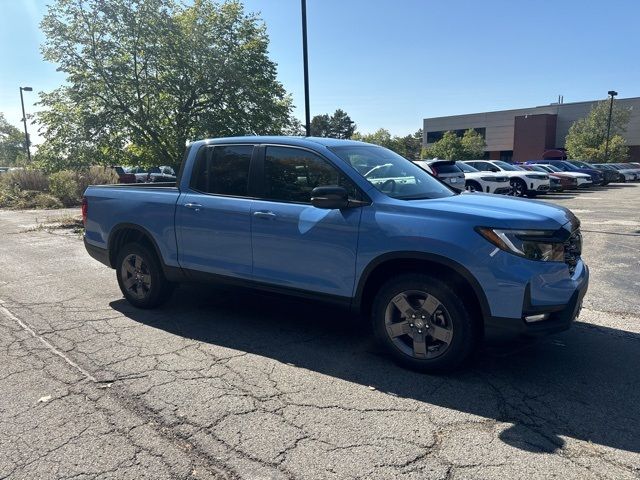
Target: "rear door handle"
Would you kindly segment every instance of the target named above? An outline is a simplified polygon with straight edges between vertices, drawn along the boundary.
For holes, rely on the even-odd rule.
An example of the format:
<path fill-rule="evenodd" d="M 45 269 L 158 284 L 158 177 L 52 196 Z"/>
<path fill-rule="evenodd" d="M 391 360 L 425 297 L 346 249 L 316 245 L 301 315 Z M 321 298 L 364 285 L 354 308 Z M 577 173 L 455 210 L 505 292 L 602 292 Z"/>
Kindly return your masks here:
<path fill-rule="evenodd" d="M 185 206 L 184 207 L 194 210 L 196 212 L 198 212 L 202 206 L 201 204 L 195 203 L 187 203 L 183 205 Z"/>
<path fill-rule="evenodd" d="M 257 211 L 253 213 L 254 217 L 266 219 L 274 219 L 276 216 L 276 214 L 270 211 Z"/>

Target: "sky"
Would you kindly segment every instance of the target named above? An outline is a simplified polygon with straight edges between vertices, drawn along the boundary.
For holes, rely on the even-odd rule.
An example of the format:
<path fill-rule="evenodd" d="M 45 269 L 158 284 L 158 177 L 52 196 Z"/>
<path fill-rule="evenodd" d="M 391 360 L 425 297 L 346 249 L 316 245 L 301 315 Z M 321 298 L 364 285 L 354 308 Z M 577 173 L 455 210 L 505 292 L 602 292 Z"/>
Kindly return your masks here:
<path fill-rule="evenodd" d="M 544 105 L 557 101 L 558 95 L 564 95 L 564 103 L 604 98 L 611 88 L 619 92 L 619 98 L 640 96 L 640 36 L 637 29 L 640 7 L 639 0 L 456 0 L 307 0 L 311 115 L 331 113 L 338 108 L 345 110 L 356 123 L 359 132 L 368 133 L 382 127 L 397 135 L 407 135 L 422 127 L 422 118 Z M 51 0 L 0 0 L 0 109 L 11 123 L 21 127 L 19 86 L 32 86 L 34 91 L 24 93 L 26 113 L 34 113 L 38 92 L 51 90 L 64 83 L 65 75 L 42 59 L 39 48 L 44 39 L 38 25 Z M 247 11 L 258 12 L 266 24 L 270 40 L 270 56 L 278 65 L 278 78 L 293 97 L 298 119 L 304 119 L 300 0 L 244 0 Z"/>

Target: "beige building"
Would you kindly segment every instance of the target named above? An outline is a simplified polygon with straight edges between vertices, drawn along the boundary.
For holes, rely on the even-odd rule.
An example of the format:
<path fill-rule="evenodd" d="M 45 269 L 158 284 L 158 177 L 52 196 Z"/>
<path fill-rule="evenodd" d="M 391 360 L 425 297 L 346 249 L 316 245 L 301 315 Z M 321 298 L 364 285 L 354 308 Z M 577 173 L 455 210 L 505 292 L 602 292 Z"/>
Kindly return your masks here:
<path fill-rule="evenodd" d="M 428 145 L 440 139 L 445 131 L 457 131 L 461 133 L 470 128 L 474 128 L 485 137 L 487 158 L 520 161 L 540 159 L 545 151 L 564 147 L 566 136 L 570 127 L 577 119 L 586 117 L 597 101 L 562 103 L 528 108 L 442 117 L 426 118 L 423 122 L 423 145 Z M 631 107 L 631 115 L 625 136 L 630 152 L 630 156 L 633 161 L 640 161 L 640 97 L 615 99 L 616 104 Z"/>

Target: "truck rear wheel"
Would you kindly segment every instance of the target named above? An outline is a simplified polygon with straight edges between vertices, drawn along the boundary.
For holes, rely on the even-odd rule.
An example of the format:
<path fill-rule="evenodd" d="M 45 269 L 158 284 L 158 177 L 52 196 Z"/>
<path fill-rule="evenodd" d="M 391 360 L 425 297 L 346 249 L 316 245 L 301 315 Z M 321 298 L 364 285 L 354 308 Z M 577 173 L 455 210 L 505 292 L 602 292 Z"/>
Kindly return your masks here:
<path fill-rule="evenodd" d="M 116 266 L 116 273 L 119 286 L 126 300 L 136 307 L 146 309 L 154 308 L 164 302 L 170 297 L 173 285 L 165 279 L 159 260 L 155 253 L 144 246 L 133 243 L 129 243 L 122 247 L 118 255 Z"/>
<path fill-rule="evenodd" d="M 425 274 L 407 274 L 393 278 L 383 285 L 375 299 L 372 311 L 373 328 L 375 337 L 396 362 L 408 368 L 431 373 L 450 371 L 466 360 L 473 351 L 479 339 L 478 331 L 470 314 L 460 296 L 446 283 Z"/>

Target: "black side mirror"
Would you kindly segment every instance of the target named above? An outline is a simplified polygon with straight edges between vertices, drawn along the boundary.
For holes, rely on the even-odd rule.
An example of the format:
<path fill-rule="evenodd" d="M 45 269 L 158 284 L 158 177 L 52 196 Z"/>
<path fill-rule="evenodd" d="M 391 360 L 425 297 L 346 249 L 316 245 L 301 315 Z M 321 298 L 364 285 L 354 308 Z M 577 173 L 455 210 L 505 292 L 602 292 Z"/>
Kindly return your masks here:
<path fill-rule="evenodd" d="M 348 207 L 349 202 L 347 190 L 342 187 L 336 186 L 323 186 L 314 188 L 311 193 L 311 203 L 315 208 L 330 209 L 342 209 Z"/>
<path fill-rule="evenodd" d="M 490 170 L 492 172 L 500 172 L 500 169 L 496 167 L 491 167 Z"/>

